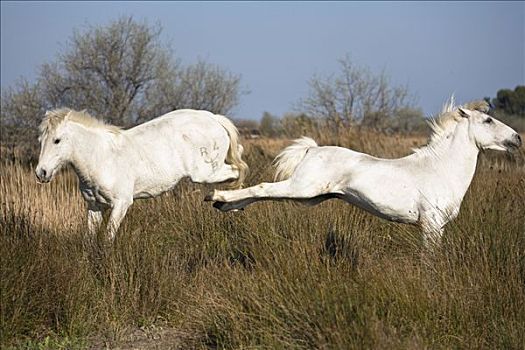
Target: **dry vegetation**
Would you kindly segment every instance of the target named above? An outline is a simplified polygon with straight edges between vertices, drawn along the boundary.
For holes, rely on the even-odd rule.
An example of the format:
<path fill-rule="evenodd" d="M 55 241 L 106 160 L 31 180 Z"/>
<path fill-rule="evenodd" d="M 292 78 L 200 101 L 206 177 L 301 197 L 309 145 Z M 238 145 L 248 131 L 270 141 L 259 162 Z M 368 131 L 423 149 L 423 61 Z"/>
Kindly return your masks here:
<path fill-rule="evenodd" d="M 484 153 L 458 219 L 448 226 L 442 247 L 432 254 L 424 253 L 418 229 L 385 222 L 340 201 L 329 201 L 311 209 L 283 202 L 264 202 L 239 213 L 220 213 L 202 200 L 208 187 L 183 182 L 175 191 L 155 199 L 136 202 L 127 216 L 114 245 L 105 244 L 102 231 L 95 240 L 85 233 L 84 204 L 76 188 L 77 178 L 67 170 L 47 186 L 36 184 L 32 168 L 12 162 L 1 165 L 0 257 L 2 347 L 30 349 L 79 348 L 330 348 L 351 349 L 492 348 L 521 349 L 525 344 L 525 205 L 525 169 L 523 151 L 516 156 Z M 388 157 L 403 155 L 425 139 L 346 132 L 335 137 L 313 135 L 323 144 L 337 144 Z M 247 160 L 252 169 L 248 184 L 272 179 L 271 160 L 288 141 L 282 140 L 245 141 Z"/>

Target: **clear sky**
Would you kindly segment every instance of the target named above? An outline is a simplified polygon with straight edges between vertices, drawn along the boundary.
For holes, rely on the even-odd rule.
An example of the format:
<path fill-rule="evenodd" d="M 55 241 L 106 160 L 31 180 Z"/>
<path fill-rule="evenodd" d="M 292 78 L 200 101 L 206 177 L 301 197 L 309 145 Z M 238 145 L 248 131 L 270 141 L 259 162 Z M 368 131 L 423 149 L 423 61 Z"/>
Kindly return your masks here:
<path fill-rule="evenodd" d="M 258 119 L 265 110 L 278 115 L 292 110 L 299 99 L 306 96 L 308 89 L 307 83 L 313 74 L 329 74 L 338 71 L 337 60 L 347 54 L 359 64 L 369 66 L 375 73 L 385 69 L 395 84 L 408 84 L 426 114 L 436 113 L 447 98 L 454 92 L 459 102 L 495 95 L 499 88 L 512 88 L 525 82 L 525 2 L 61 2 L 23 2 L 1 1 L 1 87 L 10 86 L 20 75 L 34 80 L 40 64 L 53 60 L 58 51 L 63 49 L 74 28 L 82 29 L 89 25 L 106 24 L 120 16 L 131 15 L 138 20 L 146 20 L 151 24 L 159 23 L 163 27 L 162 40 L 171 43 L 175 55 L 185 63 L 192 63 L 199 59 L 216 64 L 242 76 L 242 87 L 251 92 L 244 97 L 232 117 Z"/>

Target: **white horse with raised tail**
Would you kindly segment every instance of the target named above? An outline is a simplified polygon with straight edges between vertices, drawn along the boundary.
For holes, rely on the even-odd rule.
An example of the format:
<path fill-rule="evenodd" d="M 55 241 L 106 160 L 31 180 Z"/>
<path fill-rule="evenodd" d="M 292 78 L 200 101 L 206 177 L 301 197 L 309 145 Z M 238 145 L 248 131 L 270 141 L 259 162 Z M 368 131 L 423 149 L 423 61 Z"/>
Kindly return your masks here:
<path fill-rule="evenodd" d="M 110 208 L 111 212 L 108 224 L 109 236 L 113 238 L 133 199 L 154 197 L 173 188 L 182 178 L 188 177 L 195 183 L 217 183 L 233 180 L 232 187 L 240 187 L 245 177 L 247 165 L 241 158 L 243 148 L 238 142 L 238 132 L 233 123 L 223 116 L 204 111 L 188 110 L 177 110 L 127 130 L 106 124 L 84 112 L 63 108 L 48 111 L 40 126 L 40 135 L 41 151 L 35 174 L 40 182 L 49 182 L 61 167 L 67 163 L 71 164 L 79 179 L 80 190 L 87 203 L 88 229 L 93 233 L 99 228 L 103 218 L 103 210 Z"/>
<path fill-rule="evenodd" d="M 521 138 L 514 130 L 487 114 L 489 107 L 485 101 L 472 102 L 461 108 L 456 108 L 452 98 L 439 116 L 430 123 L 433 133 L 427 146 L 415 150 L 413 154 L 397 159 L 382 159 L 344 148 L 331 146 L 319 147 L 314 140 L 304 137 L 282 151 L 274 161 L 276 168 L 276 183 L 264 183 L 248 188 L 231 191 L 215 191 L 205 199 L 216 201 L 213 206 L 223 211 L 243 208 L 257 201 L 271 199 L 290 199 L 310 205 L 314 205 L 331 198 L 338 198 L 355 205 L 377 216 L 392 221 L 420 225 L 425 233 L 425 242 L 429 244 L 439 242 L 445 224 L 457 216 L 461 203 L 474 175 L 479 151 L 483 149 L 505 151 L 521 147 Z"/>

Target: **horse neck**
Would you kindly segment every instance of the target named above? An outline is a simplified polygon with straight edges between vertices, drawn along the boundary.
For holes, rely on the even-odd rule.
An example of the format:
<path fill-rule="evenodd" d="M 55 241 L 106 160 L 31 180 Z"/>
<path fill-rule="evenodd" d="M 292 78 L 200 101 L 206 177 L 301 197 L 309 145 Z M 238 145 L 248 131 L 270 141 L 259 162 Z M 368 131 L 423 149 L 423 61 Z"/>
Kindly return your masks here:
<path fill-rule="evenodd" d="M 468 130 L 468 122 L 465 120 L 458 123 L 454 132 L 450 138 L 450 142 L 445 142 L 442 146 L 444 148 L 439 157 L 434 161 L 437 169 L 442 173 L 441 175 L 451 181 L 451 186 L 454 186 L 462 199 L 466 192 L 473 178 L 476 168 L 479 151 L 474 141 L 470 138 Z"/>
<path fill-rule="evenodd" d="M 80 179 L 91 184 L 97 182 L 97 176 L 101 168 L 101 163 L 114 157 L 113 151 L 114 147 L 114 135 L 103 130 L 97 130 L 75 124 L 72 128 L 74 134 L 75 144 L 71 156 L 70 163 Z"/>

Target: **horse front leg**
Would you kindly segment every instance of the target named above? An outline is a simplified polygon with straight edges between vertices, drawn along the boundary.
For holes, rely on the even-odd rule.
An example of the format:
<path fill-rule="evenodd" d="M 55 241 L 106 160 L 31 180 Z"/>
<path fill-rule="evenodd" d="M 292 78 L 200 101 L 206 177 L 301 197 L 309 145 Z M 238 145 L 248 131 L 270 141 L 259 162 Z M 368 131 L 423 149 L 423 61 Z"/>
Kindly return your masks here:
<path fill-rule="evenodd" d="M 87 215 L 88 230 L 90 234 L 90 235 L 94 236 L 97 232 L 103 220 L 103 208 L 95 203 L 91 202 L 88 202 Z"/>
<path fill-rule="evenodd" d="M 110 240 L 113 240 L 124 217 L 129 207 L 133 201 L 131 200 L 118 200 L 114 202 L 110 216 L 107 228 Z"/>
<path fill-rule="evenodd" d="M 444 215 L 436 209 L 424 212 L 422 214 L 420 225 L 423 232 L 423 238 L 424 244 L 426 248 L 432 250 L 437 247 L 441 245 L 442 238 L 444 231 L 444 225 L 447 223 L 444 219 Z"/>
<path fill-rule="evenodd" d="M 424 246 L 428 249 L 432 250 L 437 247 L 441 245 L 442 236 L 444 232 L 444 228 L 437 228 L 423 227 L 423 238 Z"/>

